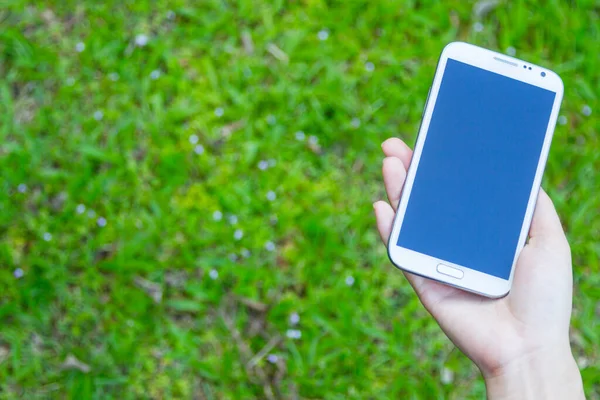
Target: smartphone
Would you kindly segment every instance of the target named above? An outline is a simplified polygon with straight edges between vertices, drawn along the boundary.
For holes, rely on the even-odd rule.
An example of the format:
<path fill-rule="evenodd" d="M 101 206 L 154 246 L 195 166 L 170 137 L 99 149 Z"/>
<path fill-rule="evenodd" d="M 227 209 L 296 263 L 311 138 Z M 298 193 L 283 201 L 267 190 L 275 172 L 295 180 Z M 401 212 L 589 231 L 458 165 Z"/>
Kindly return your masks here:
<path fill-rule="evenodd" d="M 527 238 L 564 90 L 561 78 L 552 71 L 524 61 L 465 43 L 454 42 L 447 45 L 442 51 L 425 106 L 412 160 L 408 171 L 388 245 L 388 255 L 393 264 L 403 270 L 491 298 L 504 297 L 510 290 L 516 262 Z"/>

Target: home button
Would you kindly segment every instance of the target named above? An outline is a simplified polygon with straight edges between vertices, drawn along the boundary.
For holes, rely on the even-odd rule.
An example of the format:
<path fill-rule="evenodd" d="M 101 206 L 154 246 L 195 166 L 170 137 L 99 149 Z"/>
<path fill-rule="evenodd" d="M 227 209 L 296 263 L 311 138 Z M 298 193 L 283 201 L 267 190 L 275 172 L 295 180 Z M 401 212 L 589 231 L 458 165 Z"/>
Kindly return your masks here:
<path fill-rule="evenodd" d="M 450 276 L 457 279 L 462 279 L 464 275 L 464 273 L 462 270 L 442 264 L 438 264 L 437 269 L 438 272 L 445 275 Z"/>

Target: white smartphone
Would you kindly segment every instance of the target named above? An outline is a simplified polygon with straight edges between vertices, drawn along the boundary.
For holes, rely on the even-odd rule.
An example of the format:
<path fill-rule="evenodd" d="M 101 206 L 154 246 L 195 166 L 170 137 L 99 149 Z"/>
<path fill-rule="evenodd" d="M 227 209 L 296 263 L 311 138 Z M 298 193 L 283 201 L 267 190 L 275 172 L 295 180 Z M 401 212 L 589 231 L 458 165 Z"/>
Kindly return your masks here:
<path fill-rule="evenodd" d="M 491 298 L 499 298 L 509 293 L 517 259 L 526 241 L 564 90 L 561 78 L 554 72 L 521 60 L 461 42 L 452 42 L 443 49 L 426 103 L 419 132 L 388 245 L 388 255 L 393 264 L 403 270 Z"/>

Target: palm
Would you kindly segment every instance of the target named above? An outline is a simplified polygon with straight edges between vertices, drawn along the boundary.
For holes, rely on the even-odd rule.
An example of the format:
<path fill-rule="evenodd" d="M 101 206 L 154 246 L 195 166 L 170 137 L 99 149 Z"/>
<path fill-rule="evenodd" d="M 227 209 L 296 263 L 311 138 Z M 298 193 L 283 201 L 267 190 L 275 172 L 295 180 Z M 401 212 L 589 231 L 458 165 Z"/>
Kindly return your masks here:
<path fill-rule="evenodd" d="M 551 203 L 546 194 L 541 191 L 530 234 L 530 240 L 520 254 L 511 291 L 506 297 L 498 300 L 489 299 L 407 273 L 407 277 L 423 304 L 434 317 L 450 339 L 484 370 L 492 371 L 524 352 L 534 351 L 539 341 L 526 339 L 550 336 L 551 341 L 562 336 L 564 326 L 568 328 L 571 304 L 571 269 L 563 267 L 570 264 L 570 256 L 567 243 Z M 412 152 L 398 139 L 392 139 L 383 144 L 387 157 L 383 165 L 384 180 L 390 202 L 393 206 L 397 205 Z M 387 242 L 391 229 L 395 210 L 386 203 L 379 202 L 375 205 L 378 222 L 378 227 L 383 240 Z"/>

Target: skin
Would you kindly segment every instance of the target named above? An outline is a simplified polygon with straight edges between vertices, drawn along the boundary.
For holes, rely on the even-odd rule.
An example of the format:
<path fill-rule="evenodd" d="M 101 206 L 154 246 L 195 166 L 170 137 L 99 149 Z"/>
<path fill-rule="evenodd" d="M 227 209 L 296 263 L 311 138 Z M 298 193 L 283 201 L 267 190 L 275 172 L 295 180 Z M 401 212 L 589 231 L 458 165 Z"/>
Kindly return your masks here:
<path fill-rule="evenodd" d="M 570 248 L 552 201 L 544 191 L 540 190 L 529 234 L 529 239 L 519 257 L 510 293 L 502 299 L 489 299 L 408 273 L 404 273 L 422 303 L 453 343 L 458 347 L 478 366 L 485 380 L 489 399 L 585 399 L 580 373 L 570 350 L 569 331 L 572 303 L 572 272 Z M 374 205 L 378 228 L 382 241 L 387 244 L 413 151 L 400 139 L 390 138 L 381 145 L 385 156 L 382 169 L 384 182 L 389 202 L 377 201 Z"/>

